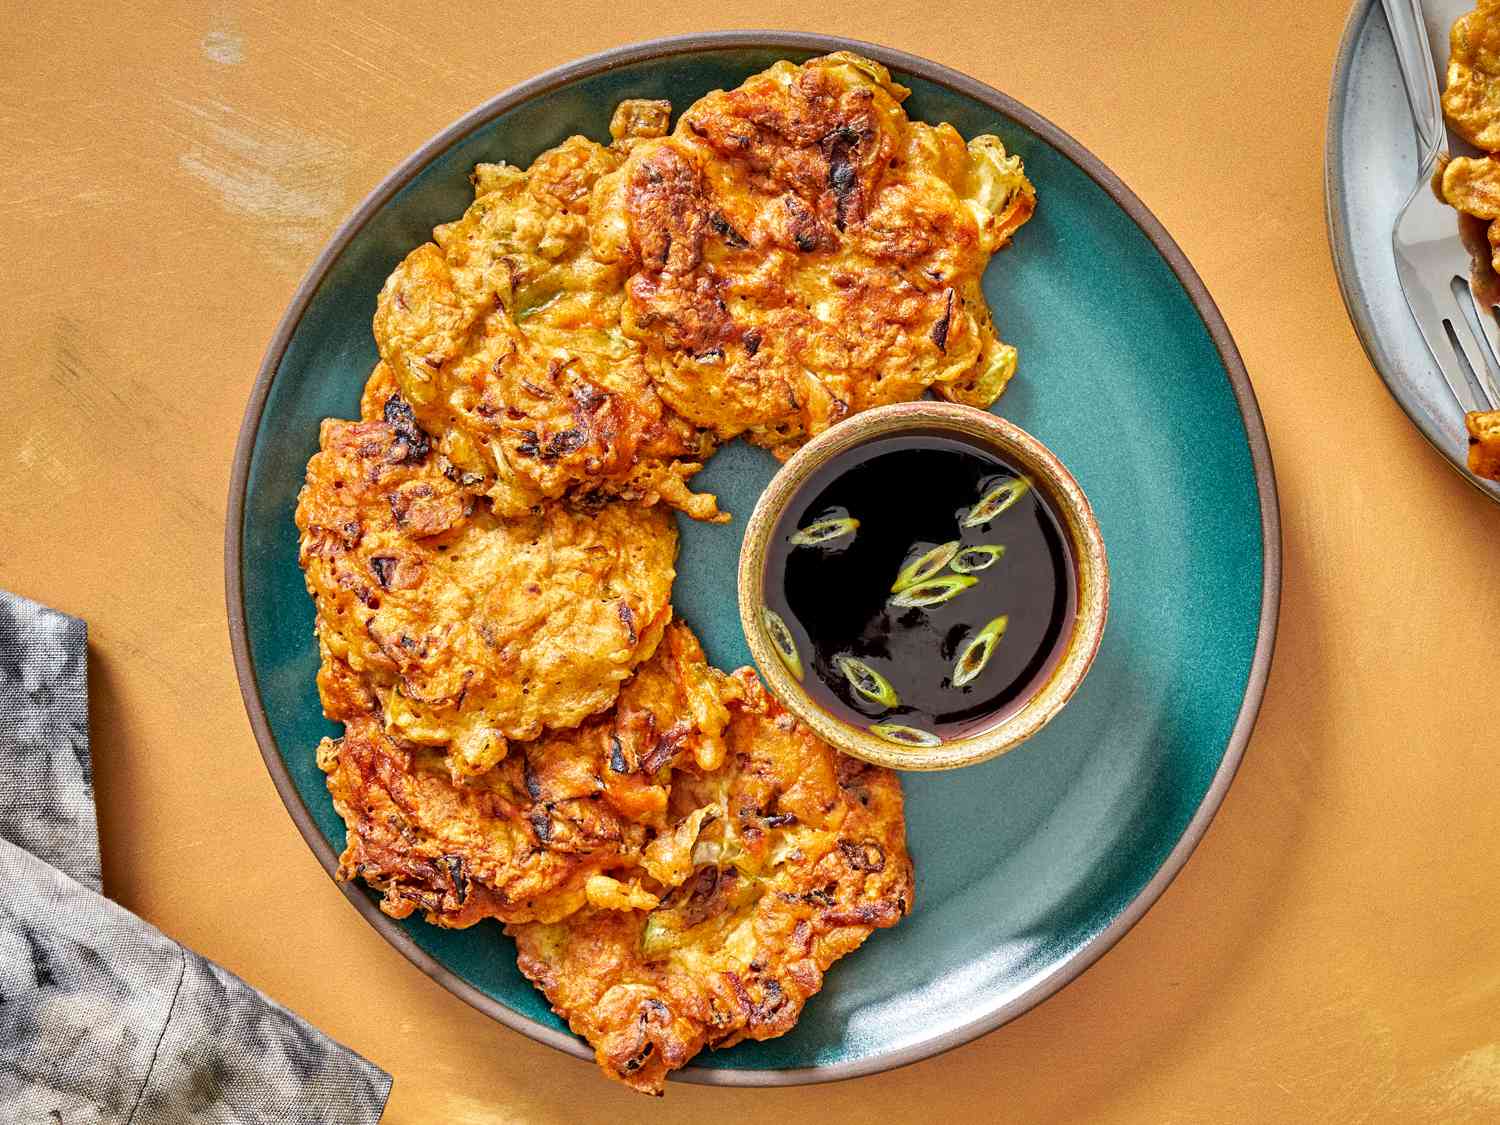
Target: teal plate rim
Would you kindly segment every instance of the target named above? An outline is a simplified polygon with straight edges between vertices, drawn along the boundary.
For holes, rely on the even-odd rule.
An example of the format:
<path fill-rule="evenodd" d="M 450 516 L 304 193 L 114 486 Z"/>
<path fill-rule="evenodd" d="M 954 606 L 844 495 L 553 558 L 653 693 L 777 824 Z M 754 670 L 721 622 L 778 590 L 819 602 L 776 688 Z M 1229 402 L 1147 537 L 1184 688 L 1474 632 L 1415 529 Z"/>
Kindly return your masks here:
<path fill-rule="evenodd" d="M 253 385 L 235 449 L 226 516 L 225 550 L 227 610 L 234 664 L 251 727 L 275 787 L 302 836 L 332 879 L 339 861 L 292 781 L 270 728 L 249 649 L 242 573 L 245 502 L 251 459 L 265 404 L 286 350 L 324 276 L 367 223 L 430 162 L 456 142 L 508 110 L 570 82 L 620 66 L 702 51 L 765 48 L 824 53 L 847 49 L 970 98 L 1023 126 L 1065 156 L 1106 192 L 1144 234 L 1181 283 L 1219 354 L 1244 424 L 1260 508 L 1263 573 L 1260 621 L 1244 696 L 1219 766 L 1195 813 L 1159 868 L 1116 918 L 1030 987 L 975 1019 L 908 1046 L 824 1066 L 744 1070 L 698 1065 L 674 1072 L 672 1078 L 700 1084 L 755 1087 L 818 1083 L 862 1076 L 917 1062 L 968 1042 L 1018 1017 L 1080 975 L 1126 934 L 1163 893 L 1195 849 L 1228 791 L 1252 732 L 1266 687 L 1278 625 L 1281 581 L 1281 533 L 1275 474 L 1263 420 L 1246 368 L 1221 313 L 1187 257 L 1158 220 L 1122 180 L 1069 134 L 1006 94 L 944 66 L 910 54 L 863 41 L 813 33 L 747 30 L 704 33 L 655 39 L 604 51 L 553 69 L 495 96 L 435 135 L 391 172 L 338 228 L 300 283 L 270 342 Z M 425 952 L 357 886 L 336 882 L 345 897 L 385 939 L 426 975 L 478 1010 L 510 1028 L 580 1059 L 592 1060 L 592 1053 L 579 1038 L 533 1021 L 480 991 Z"/>

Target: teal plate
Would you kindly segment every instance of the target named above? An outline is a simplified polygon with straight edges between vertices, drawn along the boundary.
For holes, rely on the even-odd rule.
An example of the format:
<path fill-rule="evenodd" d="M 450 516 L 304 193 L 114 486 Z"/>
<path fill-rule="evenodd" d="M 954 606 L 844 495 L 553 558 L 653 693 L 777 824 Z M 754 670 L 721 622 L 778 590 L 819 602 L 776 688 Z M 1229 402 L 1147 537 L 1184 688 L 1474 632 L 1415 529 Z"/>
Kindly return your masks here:
<path fill-rule="evenodd" d="M 253 728 L 284 803 L 325 868 L 333 872 L 344 835 L 313 758 L 318 739 L 337 730 L 320 715 L 312 609 L 297 563 L 294 501 L 323 416 L 355 417 L 361 385 L 377 357 L 369 328 L 378 288 L 403 255 L 467 206 L 472 165 L 501 159 L 522 165 L 574 132 L 604 138 L 612 107 L 623 97 L 670 98 L 679 108 L 711 89 L 730 87 L 776 60 L 851 48 L 885 63 L 912 92 L 907 109 L 921 120 L 951 122 L 966 136 L 992 131 L 1023 158 L 1041 199 L 1036 215 L 989 270 L 984 286 L 1003 338 L 1020 348 L 1020 374 L 1002 400 L 1003 413 L 1055 449 L 1091 497 L 1111 556 L 1112 598 L 1110 626 L 1090 676 L 1066 710 L 1029 744 L 1002 758 L 964 771 L 904 777 L 917 888 L 912 916 L 836 965 L 790 1035 L 702 1056 L 681 1078 L 748 1086 L 818 1081 L 870 1073 L 932 1055 L 1005 1023 L 1080 974 L 1142 915 L 1185 861 L 1223 797 L 1249 736 L 1266 681 L 1277 617 L 1281 544 L 1270 453 L 1248 378 L 1221 316 L 1181 251 L 1134 195 L 1077 142 L 1009 97 L 933 63 L 872 45 L 796 33 L 719 33 L 630 46 L 561 68 L 503 94 L 444 131 L 393 173 L 340 229 L 305 279 L 269 348 L 246 413 L 236 456 L 227 523 L 227 597 L 236 665 Z M 362 886 L 343 886 L 353 905 L 423 972 L 502 1023 L 584 1059 L 591 1056 L 516 969 L 511 941 L 491 922 L 460 932 L 386 918 Z M 734 574 L 744 521 L 777 466 L 767 454 L 738 442 L 718 454 L 695 481 L 738 517 L 727 528 L 683 521 L 675 606 L 722 668 L 749 663 L 735 608 Z"/>

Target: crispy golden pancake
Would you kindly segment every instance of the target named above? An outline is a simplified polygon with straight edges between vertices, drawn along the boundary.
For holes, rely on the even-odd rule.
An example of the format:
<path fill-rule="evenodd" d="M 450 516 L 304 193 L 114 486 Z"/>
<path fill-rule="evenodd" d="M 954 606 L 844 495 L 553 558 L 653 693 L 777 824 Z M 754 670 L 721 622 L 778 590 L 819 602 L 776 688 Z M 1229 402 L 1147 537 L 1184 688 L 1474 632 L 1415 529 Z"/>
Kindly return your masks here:
<path fill-rule="evenodd" d="M 1475 9 L 1456 19 L 1451 31 L 1447 84 L 1441 99 L 1446 117 L 1456 131 L 1473 144 L 1492 153 L 1500 149 L 1500 0 L 1478 0 Z M 1488 223 L 1487 236 L 1493 270 L 1500 274 L 1500 162 L 1493 154 L 1479 157 L 1460 156 L 1444 163 L 1438 185 L 1440 196 L 1455 209 Z M 1500 411 L 1468 413 L 1469 470 L 1478 476 L 1500 481 Z"/>
<path fill-rule="evenodd" d="M 1032 213 L 1035 195 L 1020 165 L 992 135 L 965 143 L 951 126 L 910 122 L 900 105 L 907 92 L 878 64 L 841 52 L 803 64 L 779 63 L 732 91 L 712 93 L 687 108 L 670 137 L 635 142 L 622 166 L 600 177 L 588 220 L 595 258 L 631 269 L 624 287 L 623 332 L 643 346 L 654 385 L 671 409 L 724 440 L 740 434 L 783 455 L 852 411 L 918 397 L 930 386 L 954 400 L 988 407 L 1015 370 L 1015 352 L 996 338 L 979 283 L 988 259 Z"/>
<path fill-rule="evenodd" d="M 347 729 L 317 754 L 348 835 L 339 875 L 377 888 L 386 913 L 458 928 L 494 917 L 517 938 L 521 968 L 593 1049 L 606 1074 L 651 1093 L 701 1049 L 785 1034 L 833 962 L 910 911 L 913 885 L 897 777 L 835 753 L 772 701 L 751 670 L 720 674 L 670 608 L 677 539 L 671 508 L 705 521 L 729 518 L 687 482 L 721 443 L 739 435 L 782 456 L 852 412 L 933 392 L 955 401 L 990 406 L 1015 371 L 1016 352 L 998 339 L 979 282 L 992 256 L 1033 213 L 1035 191 L 998 139 L 908 120 L 904 91 L 879 64 L 841 54 L 771 69 L 690 105 L 674 126 L 669 102 L 630 100 L 616 107 L 608 146 L 575 136 L 521 169 L 494 163 L 474 169 L 474 204 L 399 263 L 379 294 L 373 327 L 380 358 L 364 389 L 359 422 L 326 421 L 297 508 L 302 563 L 317 609 L 323 708 Z"/>
<path fill-rule="evenodd" d="M 664 407 L 647 375 L 639 350 L 619 332 L 623 268 L 600 261 L 589 252 L 589 195 L 597 178 L 621 164 L 623 152 L 576 137 L 541 155 L 527 172 L 505 165 L 479 165 L 473 175 L 476 200 L 461 219 L 435 229 L 434 240 L 413 250 L 387 280 L 378 298 L 373 328 L 380 355 L 420 423 L 439 436 L 440 449 L 502 515 L 519 515 L 546 498 L 620 496 L 648 504 L 663 502 L 701 519 L 718 518 L 713 496 L 692 494 L 685 483 L 714 448 L 707 436 Z"/>
<path fill-rule="evenodd" d="M 1500 411 L 1468 413 L 1466 421 L 1469 438 L 1469 449 L 1468 462 L 1470 471 L 1481 477 L 1500 480 Z"/>
<path fill-rule="evenodd" d="M 373 327 L 382 359 L 422 425 L 440 435 L 442 451 L 504 515 L 565 494 L 618 496 L 676 507 L 699 519 L 720 518 L 712 497 L 692 494 L 685 483 L 720 441 L 742 434 L 782 455 L 852 411 L 918 397 L 931 386 L 953 400 L 988 407 L 1015 371 L 1016 353 L 996 336 L 979 282 L 989 258 L 1031 214 L 1036 196 L 1020 165 L 992 135 L 965 142 L 951 126 L 911 122 L 899 105 L 906 94 L 880 65 L 843 53 L 797 65 L 782 62 L 733 91 L 712 93 L 691 106 L 668 136 L 668 103 L 629 101 L 618 107 L 608 148 L 578 136 L 539 157 L 529 170 L 481 164 L 474 173 L 476 201 L 460 220 L 440 227 L 392 273 L 380 295 Z"/>
<path fill-rule="evenodd" d="M 1439 194 L 1453 208 L 1486 224 L 1486 239 L 1490 247 L 1491 269 L 1500 272 L 1500 162 L 1489 156 L 1479 158 L 1457 157 L 1443 164 L 1437 183 Z"/>
<path fill-rule="evenodd" d="M 678 761 L 719 763 L 723 758 L 723 731 L 730 718 L 719 698 L 730 687 L 724 676 L 707 666 L 697 641 L 684 626 L 672 625 L 658 651 L 625 686 L 613 711 L 581 727 L 518 746 L 498 767 L 461 785 L 453 782 L 441 752 L 388 736 L 375 713 L 349 717 L 344 738 L 324 741 L 317 757 L 348 833 L 339 878 L 362 878 L 383 893 L 382 910 L 399 919 L 419 909 L 435 924 L 461 929 L 489 916 L 503 921 L 556 920 L 591 902 L 608 902 L 618 882 L 603 873 L 635 866 L 657 830 L 667 828 L 668 778 Z M 334 661 L 334 676 L 350 675 L 346 665 Z"/>
<path fill-rule="evenodd" d="M 454 774 L 481 773 L 503 757 L 508 743 L 575 726 L 611 705 L 622 683 L 654 651 L 667 623 L 678 535 L 669 512 L 612 502 L 591 513 L 553 504 L 509 520 L 491 514 L 487 499 L 468 490 L 399 397 L 390 397 L 379 421 L 326 421 L 297 508 L 302 564 L 317 607 L 317 631 L 326 655 L 347 664 L 367 690 L 348 690 L 343 677 L 320 676 L 325 711 L 336 720 L 364 713 L 370 691 L 378 698 L 387 730 L 401 739 L 447 749 Z"/>
<path fill-rule="evenodd" d="M 1490 220 L 1500 218 L 1500 162 L 1487 156 L 1482 158 L 1460 157 L 1450 160 L 1443 169 L 1441 180 L 1441 192 L 1446 202 L 1456 209 L 1481 219 Z"/>
<path fill-rule="evenodd" d="M 1450 55 L 1442 101 L 1444 112 L 1455 130 L 1476 147 L 1489 151 L 1500 150 L 1500 3 L 1495 0 L 1478 0 L 1476 8 L 1455 20 L 1450 35 Z"/>
<path fill-rule="evenodd" d="M 733 677 L 743 698 L 731 702 L 725 764 L 715 771 L 681 767 L 673 775 L 669 812 L 674 829 L 657 837 L 669 845 L 644 854 L 640 889 L 660 902 L 652 909 L 602 909 L 593 905 L 558 922 L 511 925 L 522 968 L 577 1033 L 588 1039 L 604 1072 L 642 1092 L 660 1093 L 668 1071 L 684 1066 L 701 1048 L 778 1036 L 791 1029 L 831 963 L 858 947 L 875 928 L 892 926 L 911 909 L 913 876 L 905 845 L 901 789 L 894 774 L 835 753 L 772 701 L 749 669 Z"/>

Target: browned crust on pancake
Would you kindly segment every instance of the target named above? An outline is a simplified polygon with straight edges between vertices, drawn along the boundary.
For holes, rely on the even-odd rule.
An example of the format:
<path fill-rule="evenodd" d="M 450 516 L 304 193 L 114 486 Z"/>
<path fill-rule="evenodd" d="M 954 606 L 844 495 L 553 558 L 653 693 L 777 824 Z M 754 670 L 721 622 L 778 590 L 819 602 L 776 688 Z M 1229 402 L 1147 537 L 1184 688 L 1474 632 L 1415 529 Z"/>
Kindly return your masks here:
<path fill-rule="evenodd" d="M 727 763 L 720 771 L 680 770 L 674 777 L 670 811 L 679 821 L 704 804 L 714 804 L 722 815 L 699 834 L 700 845 L 718 845 L 723 861 L 698 863 L 684 883 L 665 892 L 656 911 L 584 910 L 554 924 L 512 925 L 522 968 L 576 1032 L 591 1042 L 603 1071 L 641 1092 L 660 1093 L 668 1072 L 684 1065 L 703 1048 L 778 1036 L 792 1029 L 806 1001 L 820 989 L 828 966 L 860 945 L 875 928 L 892 926 L 911 909 L 913 876 L 905 845 L 901 790 L 895 774 L 837 754 L 770 699 L 751 670 L 734 675 L 744 698 L 731 704 Z"/>

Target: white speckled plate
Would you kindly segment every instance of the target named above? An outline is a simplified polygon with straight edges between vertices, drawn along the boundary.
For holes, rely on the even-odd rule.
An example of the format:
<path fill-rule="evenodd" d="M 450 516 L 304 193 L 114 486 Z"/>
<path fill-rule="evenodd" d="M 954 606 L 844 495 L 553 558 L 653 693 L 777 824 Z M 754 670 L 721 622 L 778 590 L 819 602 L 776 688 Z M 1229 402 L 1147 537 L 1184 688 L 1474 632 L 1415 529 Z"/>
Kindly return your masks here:
<path fill-rule="evenodd" d="M 1394 220 L 1411 191 L 1418 173 L 1417 144 L 1410 109 L 1400 78 L 1388 28 L 1379 0 L 1357 0 L 1349 19 L 1334 69 L 1327 122 L 1325 161 L 1326 214 L 1334 263 L 1346 306 L 1369 357 L 1395 399 L 1426 438 L 1467 480 L 1499 502 L 1500 484 L 1474 478 L 1466 469 L 1467 438 L 1462 415 L 1412 318 L 1397 280 L 1391 237 Z M 1448 28 L 1459 14 L 1473 6 L 1468 0 L 1426 0 L 1425 9 L 1438 70 L 1446 68 Z"/>

